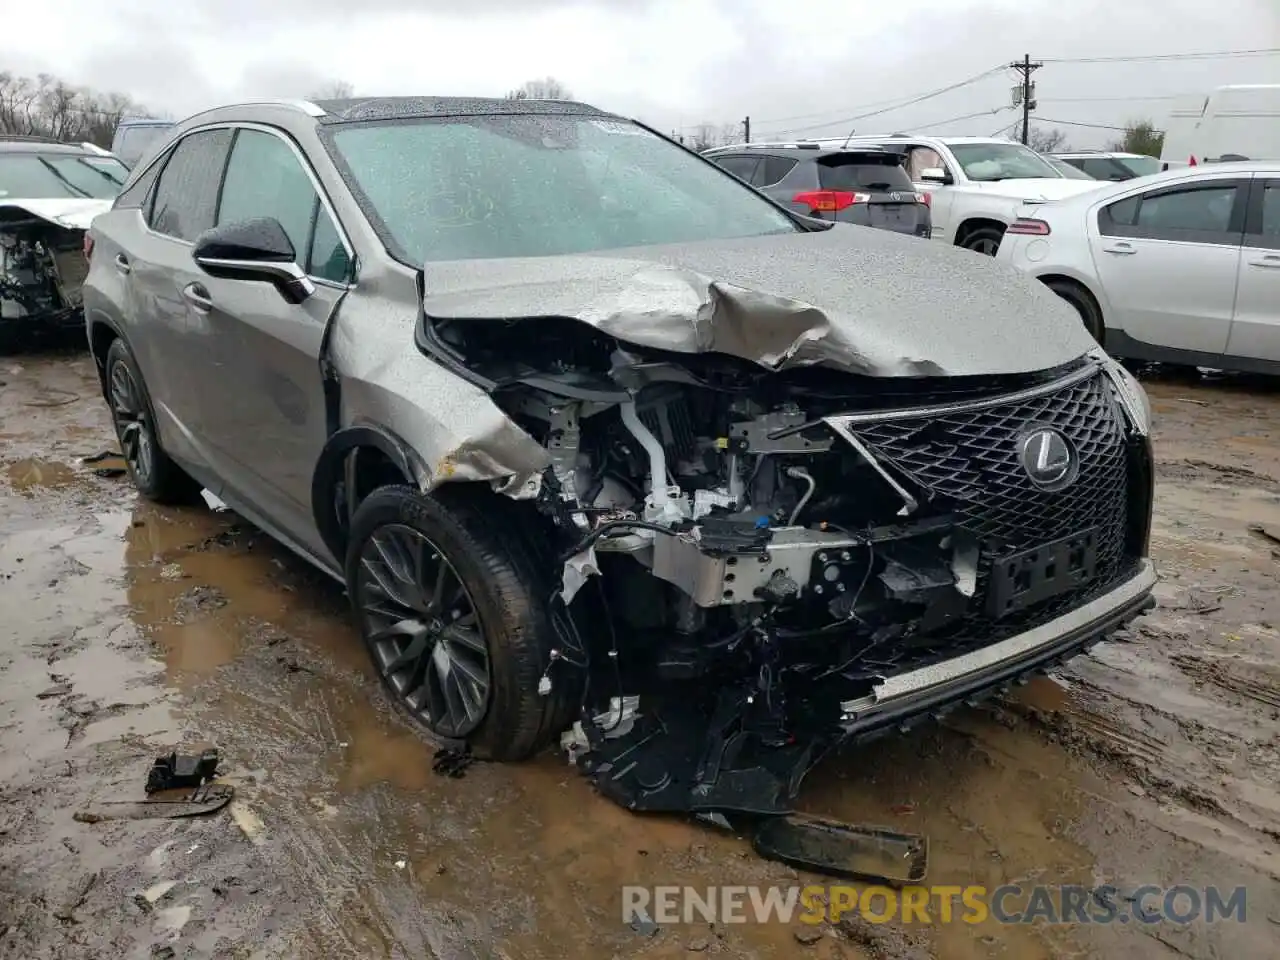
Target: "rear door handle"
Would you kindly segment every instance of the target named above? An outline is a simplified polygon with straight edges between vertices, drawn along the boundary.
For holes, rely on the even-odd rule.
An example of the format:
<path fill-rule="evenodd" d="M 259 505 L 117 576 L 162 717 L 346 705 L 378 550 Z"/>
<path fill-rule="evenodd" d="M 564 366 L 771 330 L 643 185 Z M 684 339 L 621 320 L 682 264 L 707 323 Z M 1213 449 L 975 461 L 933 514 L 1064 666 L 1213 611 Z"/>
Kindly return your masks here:
<path fill-rule="evenodd" d="M 113 260 L 117 271 L 123 275 L 128 275 L 131 271 L 131 266 L 126 256 L 122 253 L 118 253 Z"/>
<path fill-rule="evenodd" d="M 1136 254 L 1137 250 L 1133 248 L 1131 244 L 1124 242 L 1117 242 L 1103 247 L 1104 252 L 1116 255 L 1131 255 Z"/>
<path fill-rule="evenodd" d="M 1280 255 L 1273 254 L 1269 254 L 1257 259 L 1249 261 L 1251 265 L 1268 268 L 1280 269 Z"/>
<path fill-rule="evenodd" d="M 213 304 L 208 292 L 201 284 L 194 282 L 184 287 L 181 292 L 183 297 L 199 312 L 206 313 L 212 309 Z"/>

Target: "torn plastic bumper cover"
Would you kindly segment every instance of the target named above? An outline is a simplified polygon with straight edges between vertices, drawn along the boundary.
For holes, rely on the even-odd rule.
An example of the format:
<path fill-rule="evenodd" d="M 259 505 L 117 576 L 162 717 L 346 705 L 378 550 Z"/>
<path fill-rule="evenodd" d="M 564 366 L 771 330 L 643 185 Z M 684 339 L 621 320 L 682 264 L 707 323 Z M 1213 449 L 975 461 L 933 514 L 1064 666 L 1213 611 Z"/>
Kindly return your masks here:
<path fill-rule="evenodd" d="M 973 703 L 1077 655 L 1152 608 L 1156 575 L 1151 561 L 1143 559 L 1133 576 L 1110 592 L 1047 623 L 973 652 L 874 682 L 870 694 L 840 703 L 840 715 L 830 726 L 784 744 L 769 745 L 742 724 L 745 704 L 723 689 L 712 706 L 673 695 L 650 716 L 639 716 L 624 736 L 597 735 L 591 749 L 576 762 L 601 793 L 631 810 L 661 812 L 733 812 L 769 816 L 789 814 L 803 777 L 826 752 L 844 742 L 863 741 L 893 730 L 905 731 L 922 719 L 938 717 L 957 705 Z"/>

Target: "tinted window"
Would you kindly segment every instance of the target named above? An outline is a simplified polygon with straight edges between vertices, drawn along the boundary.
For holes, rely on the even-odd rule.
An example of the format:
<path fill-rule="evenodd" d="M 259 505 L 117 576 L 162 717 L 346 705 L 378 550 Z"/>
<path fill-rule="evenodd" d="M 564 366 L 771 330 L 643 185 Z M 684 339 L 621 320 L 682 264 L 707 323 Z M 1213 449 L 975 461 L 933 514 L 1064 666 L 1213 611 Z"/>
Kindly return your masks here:
<path fill-rule="evenodd" d="M 350 259 L 339 237 L 338 232 L 332 219 L 324 208 L 320 205 L 305 270 L 312 276 L 343 284 L 350 279 L 351 265 Z"/>
<path fill-rule="evenodd" d="M 914 185 L 904 169 L 895 162 L 866 162 L 866 157 L 850 156 L 824 157 L 819 163 L 819 181 L 822 188 L 832 190 L 879 190 L 914 191 Z"/>
<path fill-rule="evenodd" d="M 1261 228 L 1260 233 L 1265 236 L 1280 238 L 1280 182 L 1269 182 L 1265 185 L 1263 194 Z"/>
<path fill-rule="evenodd" d="M 1237 190 L 1235 185 L 1193 189 L 1144 196 L 1138 210 L 1136 227 L 1158 230 L 1228 231 Z"/>
<path fill-rule="evenodd" d="M 1132 226 L 1135 222 L 1141 197 L 1134 196 L 1110 205 L 1104 209 L 1112 223 L 1123 226 Z"/>
<path fill-rule="evenodd" d="M 189 134 L 177 144 L 159 177 L 154 197 L 150 221 L 153 230 L 189 242 L 215 223 L 218 188 L 233 132 L 224 128 Z"/>
<path fill-rule="evenodd" d="M 1127 179 L 1130 175 L 1128 171 L 1121 167 L 1112 160 L 1107 158 L 1094 158 L 1083 161 L 1083 168 L 1086 173 L 1098 180 L 1108 180 Z"/>
<path fill-rule="evenodd" d="M 309 247 L 312 222 L 318 202 L 317 193 L 290 146 L 278 136 L 257 130 L 241 129 L 236 137 L 227 167 L 217 220 L 220 224 L 261 217 L 272 217 L 280 222 L 293 245 L 297 259 L 302 265 Z"/>
<path fill-rule="evenodd" d="M 712 158 L 717 164 L 740 178 L 750 182 L 759 161 L 759 157 L 726 156 Z"/>
<path fill-rule="evenodd" d="M 338 126 L 328 135 L 359 200 L 396 255 L 412 265 L 436 260 L 557 255 L 623 247 L 798 232 L 800 226 L 753 191 L 714 170 L 678 146 L 626 121 L 576 116 L 498 115 Z"/>
<path fill-rule="evenodd" d="M 1160 161 L 1153 157 L 1141 156 L 1127 157 L 1114 158 L 1115 162 L 1134 176 L 1145 176 L 1160 172 Z"/>
<path fill-rule="evenodd" d="M 757 173 L 758 185 L 766 186 L 778 183 L 795 167 L 798 161 L 792 159 L 777 157 L 766 157 Z"/>

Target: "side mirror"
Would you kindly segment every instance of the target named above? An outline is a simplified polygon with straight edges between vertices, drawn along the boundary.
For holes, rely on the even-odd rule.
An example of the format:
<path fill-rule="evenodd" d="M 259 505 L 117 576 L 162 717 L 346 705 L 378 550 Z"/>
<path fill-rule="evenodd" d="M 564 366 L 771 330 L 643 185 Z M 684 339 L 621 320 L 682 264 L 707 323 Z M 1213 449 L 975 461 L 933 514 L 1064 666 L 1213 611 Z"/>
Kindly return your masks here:
<path fill-rule="evenodd" d="M 944 168 L 925 168 L 920 171 L 920 181 L 925 182 L 939 183 L 945 185 L 953 182 L 951 178 Z"/>
<path fill-rule="evenodd" d="M 275 218 L 264 217 L 232 222 L 214 227 L 197 236 L 192 255 L 196 264 L 210 276 L 222 279 L 272 282 L 289 303 L 301 304 L 315 292 L 315 286 L 296 262 L 296 252 L 281 224 Z"/>

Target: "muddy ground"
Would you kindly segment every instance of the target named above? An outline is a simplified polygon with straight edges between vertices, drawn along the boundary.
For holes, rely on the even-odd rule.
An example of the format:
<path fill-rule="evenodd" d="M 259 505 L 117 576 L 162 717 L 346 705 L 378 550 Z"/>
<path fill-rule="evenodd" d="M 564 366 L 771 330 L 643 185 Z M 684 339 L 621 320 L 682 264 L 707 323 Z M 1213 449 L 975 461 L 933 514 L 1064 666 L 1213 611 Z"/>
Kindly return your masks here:
<path fill-rule="evenodd" d="M 461 780 L 432 774 L 429 749 L 385 704 L 347 618 L 341 591 L 229 512 L 160 509 L 139 501 L 125 480 L 96 477 L 80 460 L 113 444 L 88 357 L 73 350 L 0 359 L 0 957 L 22 958 L 281 957 L 602 958 L 686 956 L 855 958 L 1280 957 L 1280 547 L 1250 525 L 1280 533 L 1280 390 L 1274 382 L 1163 376 L 1148 381 L 1156 410 L 1159 483 L 1154 551 L 1162 573 L 1161 608 L 1136 631 L 1004 701 L 829 760 L 807 780 L 802 803 L 810 811 L 924 832 L 931 838 L 931 883 L 1248 886 L 1246 923 L 1070 926 L 939 925 L 891 931 L 875 942 L 830 929 L 816 943 L 800 943 L 800 925 L 676 925 L 645 936 L 620 921 L 620 884 L 796 883 L 796 873 L 754 857 L 745 841 L 684 821 L 632 816 L 599 798 L 556 755 L 522 766 L 473 766 Z M 74 816 L 100 801 L 138 795 L 151 757 L 174 746 L 216 743 L 238 792 L 233 807 L 201 820 L 83 822 Z"/>

